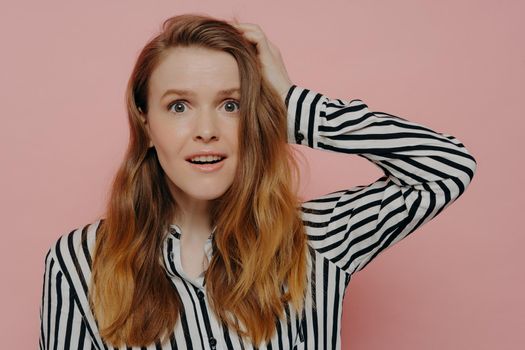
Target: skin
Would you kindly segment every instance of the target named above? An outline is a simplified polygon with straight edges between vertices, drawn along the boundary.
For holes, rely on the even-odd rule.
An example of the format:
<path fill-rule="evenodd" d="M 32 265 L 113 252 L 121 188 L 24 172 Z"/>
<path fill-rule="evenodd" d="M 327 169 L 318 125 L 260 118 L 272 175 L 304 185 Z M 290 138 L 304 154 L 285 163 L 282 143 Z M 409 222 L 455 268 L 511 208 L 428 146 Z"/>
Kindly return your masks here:
<path fill-rule="evenodd" d="M 240 78 L 237 64 L 233 56 L 225 52 L 198 47 L 177 47 L 170 50 L 167 56 L 151 74 L 148 99 L 149 109 L 147 115 L 141 115 L 150 139 L 150 147 L 155 147 L 162 167 L 169 179 L 169 186 L 180 208 L 172 222 L 181 227 L 181 258 L 185 273 L 192 278 L 200 275 L 208 263 L 203 247 L 211 231 L 209 208 L 210 201 L 219 197 L 229 188 L 233 181 L 238 161 L 238 142 L 237 138 L 239 121 L 238 103 L 241 97 L 238 92 L 219 97 L 219 91 L 234 88 L 240 88 Z M 258 25 L 245 23 L 230 23 L 243 32 L 245 37 L 257 46 L 265 77 L 283 99 L 292 84 L 289 78 L 279 51 L 266 37 Z M 203 149 L 212 149 L 227 155 L 222 169 L 211 173 L 204 173 L 194 169 L 185 159 L 191 154 L 197 153 Z M 164 94 L 168 89 L 189 90 L 193 95 Z"/>
<path fill-rule="evenodd" d="M 270 84 L 279 94 L 284 102 L 284 100 L 289 89 L 293 84 L 289 77 L 281 54 L 278 48 L 268 39 L 260 26 L 256 24 L 248 23 L 229 23 L 232 25 L 243 33 L 244 37 L 256 45 L 261 63 L 263 68 L 263 75 Z"/>

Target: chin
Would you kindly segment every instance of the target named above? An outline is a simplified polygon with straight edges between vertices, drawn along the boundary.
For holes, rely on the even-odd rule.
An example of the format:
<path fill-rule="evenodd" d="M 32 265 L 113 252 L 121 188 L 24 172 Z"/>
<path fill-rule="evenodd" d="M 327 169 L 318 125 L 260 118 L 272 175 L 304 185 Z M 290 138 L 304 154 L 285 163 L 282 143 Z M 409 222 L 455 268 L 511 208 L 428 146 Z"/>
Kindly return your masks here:
<path fill-rule="evenodd" d="M 203 200 L 212 200 L 216 199 L 220 197 L 227 191 L 228 187 L 226 187 L 222 190 L 217 190 L 216 186 L 213 190 L 206 191 L 205 189 L 201 188 L 197 191 L 193 192 L 194 191 L 188 192 L 187 192 L 189 196 L 190 196 L 196 199 Z"/>

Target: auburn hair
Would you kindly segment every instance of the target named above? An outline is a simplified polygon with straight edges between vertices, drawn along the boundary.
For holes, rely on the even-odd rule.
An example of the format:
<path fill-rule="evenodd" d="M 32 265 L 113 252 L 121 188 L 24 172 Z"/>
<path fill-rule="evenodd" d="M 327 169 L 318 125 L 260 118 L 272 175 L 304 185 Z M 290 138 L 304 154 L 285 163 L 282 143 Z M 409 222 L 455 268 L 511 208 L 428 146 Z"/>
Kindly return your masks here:
<path fill-rule="evenodd" d="M 125 95 L 130 133 L 129 144 L 123 160 L 113 180 L 103 219 L 98 230 L 93 258 L 89 298 L 102 338 L 112 345 L 146 346 L 153 343 L 167 341 L 184 309 L 179 295 L 164 269 L 161 249 L 178 206 L 168 187 L 169 179 L 161 167 L 154 147 L 148 148 L 149 139 L 139 113 L 147 114 L 149 78 L 171 48 L 194 46 L 227 52 L 236 59 L 240 74 L 241 90 L 239 132 L 239 159 L 237 172 L 232 184 L 222 196 L 212 201 L 210 208 L 211 223 L 217 227 L 212 240 L 214 254 L 205 273 L 206 286 L 211 306 L 219 320 L 256 344 L 270 339 L 276 330 L 276 317 L 285 320 L 284 303 L 290 303 L 298 313 L 302 313 L 307 284 L 308 250 L 305 231 L 300 214 L 301 198 L 296 194 L 299 170 L 292 148 L 287 146 L 286 105 L 264 77 L 256 46 L 243 37 L 241 32 L 225 21 L 198 14 L 185 14 L 169 18 L 163 22 L 160 33 L 149 41 L 139 54 L 128 83 Z"/>

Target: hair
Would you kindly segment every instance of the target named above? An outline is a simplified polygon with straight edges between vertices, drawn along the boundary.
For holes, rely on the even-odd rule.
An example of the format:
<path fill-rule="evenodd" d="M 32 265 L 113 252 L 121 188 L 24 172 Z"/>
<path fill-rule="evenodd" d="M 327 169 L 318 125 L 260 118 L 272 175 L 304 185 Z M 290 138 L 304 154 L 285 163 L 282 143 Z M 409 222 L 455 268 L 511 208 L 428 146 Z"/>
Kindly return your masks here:
<path fill-rule="evenodd" d="M 112 345 L 144 346 L 159 341 L 167 341 L 184 309 L 179 295 L 163 268 L 162 249 L 171 222 L 178 207 L 169 189 L 167 177 L 160 164 L 154 147 L 149 147 L 148 135 L 139 113 L 148 111 L 148 87 L 151 74 L 173 47 L 200 47 L 227 52 L 236 59 L 240 74 L 241 89 L 239 134 L 239 163 L 233 183 L 223 195 L 211 202 L 210 221 L 217 227 L 212 240 L 214 254 L 205 273 L 207 291 L 213 311 L 224 324 L 257 344 L 272 337 L 276 327 L 276 318 L 285 319 L 284 303 L 290 303 L 299 314 L 303 311 L 307 280 L 308 251 L 305 231 L 300 214 L 300 199 L 293 184 L 298 182 L 298 165 L 287 142 L 286 106 L 277 92 L 264 77 L 256 46 L 243 37 L 242 33 L 225 21 L 198 14 L 185 14 L 169 18 L 163 22 L 161 32 L 147 43 L 140 53 L 128 82 L 125 95 L 130 133 L 128 149 L 112 183 L 104 215 L 98 229 L 93 259 L 89 298 L 102 338 Z"/>

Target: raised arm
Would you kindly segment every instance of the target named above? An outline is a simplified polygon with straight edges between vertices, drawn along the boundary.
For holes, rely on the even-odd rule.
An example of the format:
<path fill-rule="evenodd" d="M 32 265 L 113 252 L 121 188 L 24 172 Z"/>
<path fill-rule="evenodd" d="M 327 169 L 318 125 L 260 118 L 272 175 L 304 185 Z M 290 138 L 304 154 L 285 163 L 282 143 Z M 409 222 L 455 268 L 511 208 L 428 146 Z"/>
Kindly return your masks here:
<path fill-rule="evenodd" d="M 317 149 L 358 155 L 371 161 L 383 170 L 384 175 L 368 186 L 358 186 L 330 193 L 303 203 L 303 220 L 307 228 L 310 245 L 346 272 L 351 274 L 362 269 L 378 255 L 439 214 L 462 194 L 472 180 L 476 169 L 476 161 L 461 142 L 453 136 L 436 132 L 424 126 L 384 112 L 371 112 L 363 101 L 358 99 L 350 100 L 332 99 L 308 89 L 292 85 L 284 99 L 288 110 L 288 141 Z"/>

